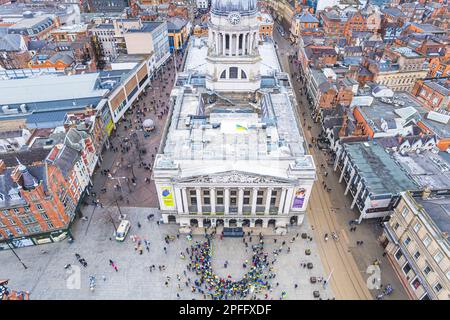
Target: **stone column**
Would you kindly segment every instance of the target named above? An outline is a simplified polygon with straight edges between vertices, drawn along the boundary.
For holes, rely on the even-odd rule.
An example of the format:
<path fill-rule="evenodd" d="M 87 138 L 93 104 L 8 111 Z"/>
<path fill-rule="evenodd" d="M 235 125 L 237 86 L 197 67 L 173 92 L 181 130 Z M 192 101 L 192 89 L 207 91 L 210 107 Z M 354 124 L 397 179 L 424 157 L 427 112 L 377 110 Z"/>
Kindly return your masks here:
<path fill-rule="evenodd" d="M 339 148 L 337 152 L 335 161 L 333 170 L 336 171 L 338 166 L 338 164 L 342 155 L 343 151 L 342 152 L 342 148 L 343 147 Z"/>
<path fill-rule="evenodd" d="M 257 187 L 253 188 L 252 199 L 252 201 L 251 214 L 254 215 L 256 214 L 257 197 L 257 195 L 258 189 Z"/>
<path fill-rule="evenodd" d="M 283 210 L 284 202 L 285 204 L 287 190 L 286 188 L 282 188 L 282 192 L 280 197 L 279 202 L 278 214 L 282 214 Z"/>
<path fill-rule="evenodd" d="M 180 189 L 177 187 L 175 187 L 175 197 L 176 201 L 177 209 L 178 214 L 183 214 L 184 212 L 184 210 L 182 201 L 182 197 Z"/>
<path fill-rule="evenodd" d="M 341 183 L 345 172 L 346 170 L 346 168 L 348 161 L 347 157 L 344 161 L 344 163 L 341 174 L 339 179 L 339 183 Z"/>
<path fill-rule="evenodd" d="M 243 213 L 243 204 L 244 192 L 244 188 L 240 187 L 239 189 L 238 198 L 238 214 L 242 215 Z"/>
<path fill-rule="evenodd" d="M 215 49 L 215 53 L 218 54 L 219 54 L 219 48 L 220 44 L 218 34 L 217 32 L 214 32 Z"/>
<path fill-rule="evenodd" d="M 214 214 L 215 214 L 216 210 L 216 203 L 215 188 L 213 187 L 211 188 L 210 189 L 210 197 L 211 209 L 211 213 Z"/>
<path fill-rule="evenodd" d="M 268 226 L 268 219 L 263 219 L 263 228 L 267 228 Z"/>
<path fill-rule="evenodd" d="M 238 33 L 236 33 L 236 50 L 235 52 L 237 57 L 239 54 L 239 42 L 240 34 Z"/>
<path fill-rule="evenodd" d="M 185 213 L 188 214 L 189 214 L 189 206 L 187 196 L 187 192 L 186 187 L 182 187 L 181 190 L 182 197 L 185 208 Z"/>
<path fill-rule="evenodd" d="M 294 189 L 293 187 L 292 187 L 287 190 L 287 193 L 284 206 L 284 214 L 288 214 L 290 210 L 291 205 L 293 197 Z"/>
<path fill-rule="evenodd" d="M 243 33 L 243 37 L 242 50 L 242 55 L 246 55 L 246 39 L 247 33 Z"/>
<path fill-rule="evenodd" d="M 198 186 L 196 189 L 196 190 L 197 210 L 200 215 L 202 212 L 202 203 L 201 190 Z"/>
<path fill-rule="evenodd" d="M 249 53 L 250 55 L 253 54 L 253 48 L 252 50 L 253 42 L 253 33 L 250 33 L 249 36 Z"/>
<path fill-rule="evenodd" d="M 222 36 L 222 55 L 226 55 L 226 34 L 222 32 L 221 34 Z"/>
<path fill-rule="evenodd" d="M 224 214 L 227 215 L 229 214 L 230 196 L 230 190 L 227 186 L 224 190 Z"/>
<path fill-rule="evenodd" d="M 350 178 L 348 182 L 345 190 L 344 195 L 347 195 L 349 190 L 352 183 L 352 179 L 353 179 L 356 173 L 356 170 L 353 168 L 351 172 Z"/>
<path fill-rule="evenodd" d="M 360 194 L 362 189 L 362 185 L 360 182 L 358 185 L 357 192 L 356 192 L 350 208 L 353 209 Z"/>
<path fill-rule="evenodd" d="M 265 212 L 264 210 L 265 215 L 268 215 L 270 210 L 271 193 L 272 193 L 273 188 L 267 188 L 266 200 L 265 205 Z"/>

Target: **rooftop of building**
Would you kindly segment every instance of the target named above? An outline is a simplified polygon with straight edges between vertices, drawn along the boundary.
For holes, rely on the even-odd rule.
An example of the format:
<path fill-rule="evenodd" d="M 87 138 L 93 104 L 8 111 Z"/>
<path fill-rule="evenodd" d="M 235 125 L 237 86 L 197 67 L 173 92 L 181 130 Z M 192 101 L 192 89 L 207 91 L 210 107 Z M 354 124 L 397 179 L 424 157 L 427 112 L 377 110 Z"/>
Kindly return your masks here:
<path fill-rule="evenodd" d="M 0 52 L 11 52 L 18 51 L 22 50 L 23 39 L 22 35 L 16 34 L 0 34 Z"/>
<path fill-rule="evenodd" d="M 398 163 L 402 166 L 418 185 L 424 188 L 428 187 L 434 190 L 441 190 L 450 189 L 450 163 L 441 155 L 442 153 L 437 154 L 430 151 L 424 151 L 419 153 L 408 153 L 404 155 L 398 153 L 394 153 L 394 157 Z"/>
<path fill-rule="evenodd" d="M 295 19 L 299 20 L 302 23 L 319 23 L 319 20 L 313 15 L 310 12 L 306 11 L 307 12 L 302 12 L 301 14 L 297 14 L 295 15 Z"/>
<path fill-rule="evenodd" d="M 148 33 L 153 31 L 163 24 L 165 22 L 161 21 L 151 21 L 149 22 L 143 22 L 142 24 L 142 28 L 140 29 L 131 29 L 126 32 L 135 33 L 144 32 Z"/>
<path fill-rule="evenodd" d="M 16 161 L 14 167 L 10 167 L 5 169 L 4 171 L 0 173 L 0 192 L 3 196 L 3 201 L 0 201 L 0 208 L 8 208 L 18 206 L 22 206 L 26 204 L 26 201 L 20 196 L 18 188 L 18 183 L 21 184 L 25 182 L 29 183 L 38 182 L 36 183 L 42 182 L 45 192 L 47 189 L 47 185 L 46 168 L 44 164 L 29 165 L 21 164 L 26 166 L 26 172 L 25 176 L 22 175 L 21 180 L 17 183 L 13 181 L 12 176 L 13 171 L 18 164 Z M 24 177 L 26 179 L 24 182 Z"/>
<path fill-rule="evenodd" d="M 261 47 L 262 64 L 267 63 L 271 70 L 278 69 L 277 72 L 267 72 L 262 74 L 261 88 L 255 92 L 241 93 L 231 93 L 213 92 L 206 89 L 204 79 L 206 70 L 197 68 L 196 75 L 192 66 L 207 62 L 202 57 L 198 58 L 196 50 L 189 52 L 184 72 L 179 74 L 171 96 L 174 104 L 173 112 L 163 147 L 163 154 L 158 157 L 156 167 L 164 167 L 172 161 L 183 166 L 183 175 L 194 175 L 201 170 L 204 175 L 208 172 L 233 171 L 242 171 L 281 176 L 286 176 L 287 169 L 294 159 L 303 158 L 305 163 L 301 165 L 309 169 L 314 168 L 313 160 L 304 157 L 307 153 L 305 138 L 295 119 L 293 108 L 295 98 L 287 75 L 282 72 L 273 44 Z"/>
<path fill-rule="evenodd" d="M 397 48 L 393 48 L 393 51 L 400 54 L 405 57 L 408 58 L 418 58 L 422 56 L 422 55 L 416 52 L 412 49 L 408 47 L 395 47 Z"/>
<path fill-rule="evenodd" d="M 430 197 L 427 199 L 423 199 L 419 196 L 413 198 L 425 211 L 431 219 L 436 226 L 442 233 L 448 242 L 450 239 L 450 197 L 448 194 L 441 196 L 437 195 Z"/>
<path fill-rule="evenodd" d="M 431 24 L 423 23 L 417 23 L 413 22 L 412 25 L 426 33 L 434 33 L 445 34 L 446 32 L 446 31 L 438 27 Z"/>
<path fill-rule="evenodd" d="M 344 148 L 357 172 L 363 179 L 365 185 L 372 195 L 391 194 L 398 194 L 406 190 L 417 190 L 418 186 L 412 179 L 394 160 L 385 150 L 383 147 L 373 142 L 359 142 L 355 143 L 344 144 Z"/>
<path fill-rule="evenodd" d="M 10 29 L 27 29 L 32 28 L 38 26 L 38 25 L 46 22 L 51 19 L 52 19 L 52 15 L 38 15 L 40 16 L 35 16 L 31 18 L 26 18 L 22 19 L 9 28 Z"/>
<path fill-rule="evenodd" d="M 24 165 L 30 165 L 36 162 L 40 162 L 44 160 L 47 156 L 50 150 L 43 148 L 35 148 L 33 149 L 25 150 L 23 151 L 4 153 L 1 156 L 1 160 L 3 160 L 7 168 L 17 166 L 18 162 L 16 161 L 18 160 Z"/>
<path fill-rule="evenodd" d="M 76 75 L 59 75 L 55 74 L 26 78 L 0 81 L 0 105 L 4 106 L 26 104 L 33 104 L 39 102 L 62 101 L 84 98 L 98 98 L 103 96 L 108 91 L 99 87 L 99 73 L 87 73 Z"/>
<path fill-rule="evenodd" d="M 192 38 L 190 44 L 189 49 L 184 67 L 184 71 L 194 71 L 198 73 L 205 73 L 207 65 L 206 60 L 208 49 L 207 43 L 208 39 L 207 37 L 198 37 L 196 38 Z M 271 75 L 275 72 L 281 72 L 281 67 L 278 58 L 277 53 L 271 41 L 264 41 L 259 47 L 259 52 L 261 56 L 262 60 L 260 64 L 260 69 L 261 75 Z"/>
<path fill-rule="evenodd" d="M 450 96 L 450 81 L 446 79 L 438 79 L 436 80 L 426 80 L 424 81 L 424 85 L 441 94 L 444 96 Z"/>
<path fill-rule="evenodd" d="M 73 33 L 86 32 L 88 27 L 88 24 L 74 24 L 72 25 L 67 25 L 61 26 L 51 31 L 53 32 L 50 33 L 65 33 L 65 32 L 69 33 Z"/>
<path fill-rule="evenodd" d="M 167 19 L 167 26 L 169 31 L 179 31 L 188 24 L 189 21 L 178 17 L 175 17 Z"/>
<path fill-rule="evenodd" d="M 371 94 L 361 94 L 361 91 L 360 94 L 352 104 L 356 102 L 357 108 L 374 132 L 382 132 L 389 129 L 399 129 L 409 124 L 412 124 L 412 120 L 416 121 L 421 118 L 420 113 L 422 106 L 413 96 L 405 92 L 395 92 L 394 97 L 375 97 Z M 374 89 L 376 94 L 380 90 L 375 87 Z"/>
<path fill-rule="evenodd" d="M 395 7 L 386 7 L 381 9 L 381 12 L 392 16 L 395 17 L 405 17 L 405 14 L 399 8 Z"/>

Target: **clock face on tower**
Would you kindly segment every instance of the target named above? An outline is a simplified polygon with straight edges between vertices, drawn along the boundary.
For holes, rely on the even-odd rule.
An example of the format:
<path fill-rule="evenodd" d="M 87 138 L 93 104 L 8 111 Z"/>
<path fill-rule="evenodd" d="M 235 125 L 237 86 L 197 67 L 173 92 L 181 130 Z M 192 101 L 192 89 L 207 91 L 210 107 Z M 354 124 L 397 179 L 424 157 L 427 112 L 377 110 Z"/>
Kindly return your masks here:
<path fill-rule="evenodd" d="M 240 23 L 241 18 L 240 14 L 236 12 L 237 13 L 230 13 L 228 16 L 228 20 L 232 25 L 236 25 Z"/>

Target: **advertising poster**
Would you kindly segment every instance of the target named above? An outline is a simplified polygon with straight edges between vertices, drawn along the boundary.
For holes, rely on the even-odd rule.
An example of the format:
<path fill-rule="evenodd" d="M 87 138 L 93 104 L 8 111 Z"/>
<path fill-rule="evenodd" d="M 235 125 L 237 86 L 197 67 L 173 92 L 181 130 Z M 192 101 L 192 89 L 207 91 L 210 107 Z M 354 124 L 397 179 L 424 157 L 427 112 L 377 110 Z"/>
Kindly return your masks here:
<path fill-rule="evenodd" d="M 161 188 L 162 199 L 164 206 L 169 207 L 174 207 L 173 191 L 171 186 L 165 186 Z"/>
<path fill-rule="evenodd" d="M 304 205 L 306 194 L 306 189 L 301 187 L 295 189 L 293 203 L 292 208 L 295 209 L 302 209 Z"/>

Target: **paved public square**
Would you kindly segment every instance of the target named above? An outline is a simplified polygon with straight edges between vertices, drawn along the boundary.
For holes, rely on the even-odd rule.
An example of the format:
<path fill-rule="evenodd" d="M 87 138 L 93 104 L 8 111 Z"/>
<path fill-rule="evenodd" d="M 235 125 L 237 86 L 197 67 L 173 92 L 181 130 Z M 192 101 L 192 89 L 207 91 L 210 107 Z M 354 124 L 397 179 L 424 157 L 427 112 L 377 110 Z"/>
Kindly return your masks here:
<path fill-rule="evenodd" d="M 88 221 L 78 220 L 73 229 L 75 241 L 71 244 L 65 240 L 62 242 L 19 249 L 15 250 L 29 269 L 25 270 L 10 250 L 0 252 L 0 279 L 10 279 L 9 285 L 11 289 L 29 291 L 31 299 L 166 299 L 175 300 L 178 292 L 181 299 L 204 299 L 203 295 L 193 292 L 184 284 L 189 277 L 192 282 L 198 277 L 185 269 L 189 259 L 182 260 L 179 254 L 196 241 L 205 241 L 204 235 L 194 235 L 192 241 L 187 240 L 184 234 L 177 239 L 178 229 L 176 225 L 156 225 L 159 215 L 156 209 L 132 208 L 120 208 L 133 225 L 125 242 L 119 243 L 113 239 L 114 224 L 118 223 L 118 208 L 104 208 L 89 206 L 83 209 L 84 215 L 88 217 Z M 293 237 L 304 232 L 312 234 L 307 222 L 303 226 L 293 228 L 288 236 L 264 236 L 265 252 L 269 252 L 269 261 L 273 260 L 272 250 L 279 249 L 284 239 L 286 244 L 273 267 L 277 277 L 272 280 L 273 292 L 264 292 L 257 298 L 264 299 L 264 294 L 268 293 L 268 299 L 280 299 L 283 290 L 287 293 L 285 299 L 314 299 L 313 290 L 319 290 L 322 299 L 332 298 L 333 294 L 328 286 L 324 289 L 322 284 L 310 284 L 310 276 L 326 278 L 318 255 L 315 241 L 303 240 L 300 235 L 293 243 L 289 242 Z M 217 236 L 213 241 L 213 267 L 217 275 L 224 277 L 230 276 L 234 279 L 239 279 L 246 272 L 242 265 L 247 258 L 251 262 L 251 248 L 246 248 L 241 238 L 225 238 L 221 241 Z M 130 235 L 136 235 L 143 239 L 150 241 L 150 251 L 144 250 L 142 256 L 135 249 L 136 244 L 131 239 Z M 95 275 L 97 284 L 93 293 L 89 289 L 89 275 Z M 88 263 L 86 268 L 82 267 L 74 256 L 78 252 Z M 175 240 L 168 245 L 163 241 L 166 235 L 175 236 Z M 310 270 L 299 266 L 303 262 L 312 262 L 314 267 Z M 109 264 L 110 258 L 117 265 L 119 272 L 115 271 Z M 145 217 L 151 213 L 155 213 L 155 219 L 149 222 Z M 77 277 L 76 270 L 80 270 L 80 288 L 77 288 Z M 256 244 L 258 240 L 257 231 L 252 238 L 252 244 Z M 166 271 L 158 271 L 158 265 L 166 265 Z M 65 264 L 72 264 L 72 271 L 64 269 Z M 306 248 L 311 249 L 312 254 L 306 257 L 305 253 Z M 150 265 L 156 265 L 156 271 L 149 272 Z M 228 268 L 224 268 L 224 261 L 229 261 Z M 167 276 L 171 277 L 166 288 Z M 167 247 L 167 254 L 164 253 L 163 247 Z M 141 229 L 136 225 L 140 221 Z M 298 284 L 298 288 L 294 289 L 294 284 Z M 287 247 L 292 248 L 287 254 Z M 177 274 L 182 279 L 177 281 Z"/>

